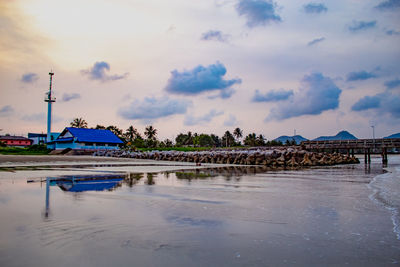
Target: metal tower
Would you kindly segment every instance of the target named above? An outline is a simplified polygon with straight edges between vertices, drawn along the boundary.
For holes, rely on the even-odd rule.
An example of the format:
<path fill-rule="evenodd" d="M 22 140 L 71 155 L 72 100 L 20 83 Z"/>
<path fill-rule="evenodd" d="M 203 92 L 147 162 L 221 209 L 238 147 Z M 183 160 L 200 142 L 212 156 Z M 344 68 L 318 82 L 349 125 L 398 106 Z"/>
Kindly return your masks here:
<path fill-rule="evenodd" d="M 47 129 L 47 143 L 51 141 L 51 128 L 52 110 L 52 103 L 56 101 L 57 100 L 53 97 L 52 96 L 52 77 L 54 74 L 53 72 L 49 72 L 50 78 L 50 83 L 49 90 L 46 94 L 45 100 L 44 101 L 48 103 Z"/>

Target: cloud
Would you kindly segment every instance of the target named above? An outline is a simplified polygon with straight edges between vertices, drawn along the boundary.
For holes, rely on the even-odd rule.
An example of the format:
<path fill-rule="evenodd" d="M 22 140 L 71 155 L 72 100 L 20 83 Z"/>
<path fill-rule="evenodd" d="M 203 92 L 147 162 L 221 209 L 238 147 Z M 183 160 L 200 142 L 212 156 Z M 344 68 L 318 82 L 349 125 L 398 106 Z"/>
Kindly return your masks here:
<path fill-rule="evenodd" d="M 39 78 L 39 76 L 35 73 L 26 73 L 22 75 L 21 80 L 22 82 L 27 83 L 32 83 L 38 80 Z"/>
<path fill-rule="evenodd" d="M 400 103 L 400 96 L 391 94 L 391 93 L 386 92 L 382 93 L 372 96 L 366 96 L 357 101 L 352 107 L 352 111 L 362 111 L 371 109 L 375 110 L 379 114 L 389 114 L 395 118 L 400 118 L 400 105 L 397 103 Z"/>
<path fill-rule="evenodd" d="M 239 0 L 236 6 L 236 10 L 240 16 L 245 16 L 247 20 L 246 25 L 251 28 L 258 26 L 264 26 L 271 22 L 281 22 L 281 17 L 276 14 L 277 4 L 270 0 Z"/>
<path fill-rule="evenodd" d="M 322 38 L 317 38 L 307 43 L 309 44 L 306 45 L 311 46 L 321 42 L 325 40 L 325 37 L 320 37 Z"/>
<path fill-rule="evenodd" d="M 400 79 L 396 79 L 394 80 L 388 81 L 383 84 L 385 85 L 387 89 L 393 89 L 397 87 L 400 87 Z"/>
<path fill-rule="evenodd" d="M 398 8 L 400 8 L 400 0 L 387 0 L 382 2 L 376 6 L 374 7 L 382 11 L 392 10 Z"/>
<path fill-rule="evenodd" d="M 331 78 L 325 76 L 321 73 L 316 72 L 309 75 L 305 75 L 302 81 L 302 86 L 299 91 L 289 98 L 287 103 L 283 103 L 271 109 L 271 112 L 265 121 L 274 120 L 279 120 L 302 116 L 303 115 L 317 115 L 322 113 L 323 111 L 336 109 L 339 105 L 339 97 L 342 90 L 338 88 Z"/>
<path fill-rule="evenodd" d="M 64 93 L 62 97 L 62 102 L 68 102 L 72 100 L 81 98 L 81 95 L 77 93 L 73 93 L 69 94 L 68 93 Z"/>
<path fill-rule="evenodd" d="M 364 71 L 355 72 L 351 72 L 347 74 L 347 76 L 346 80 L 349 81 L 365 80 L 378 77 L 377 75 L 372 72 L 368 72 L 363 70 Z"/>
<path fill-rule="evenodd" d="M 215 95 L 212 95 L 207 98 L 210 99 L 217 99 L 215 98 L 227 99 L 231 97 L 235 92 L 236 94 L 236 91 L 232 88 L 227 88 L 225 89 L 220 91 L 219 94 Z"/>
<path fill-rule="evenodd" d="M 131 120 L 140 119 L 138 120 L 156 119 L 172 115 L 179 114 L 185 114 L 188 108 L 191 104 L 191 102 L 182 100 L 175 99 L 171 99 L 165 96 L 160 98 L 150 97 L 145 97 L 143 101 L 135 100 L 127 107 L 123 107 L 119 109 L 118 114 L 125 119 Z"/>
<path fill-rule="evenodd" d="M 43 126 L 47 121 L 47 114 L 43 113 L 32 113 L 34 114 L 25 115 L 21 117 L 22 120 L 31 122 L 31 121 L 43 123 Z M 53 115 L 52 118 L 52 123 L 63 121 L 63 118 Z"/>
<path fill-rule="evenodd" d="M 213 118 L 221 115 L 225 113 L 222 111 L 217 111 L 214 109 L 211 110 L 211 111 L 204 115 L 199 117 L 196 117 L 190 114 L 186 116 L 184 120 L 184 124 L 187 126 L 191 126 L 199 124 L 204 124 L 210 122 Z"/>
<path fill-rule="evenodd" d="M 109 75 L 105 72 L 110 70 L 110 66 L 107 62 L 101 61 L 102 62 L 97 62 L 90 68 L 86 70 L 81 70 L 82 75 L 88 75 L 91 80 L 98 80 L 103 82 L 108 81 L 118 80 L 126 78 L 129 74 L 130 73 L 126 73 L 122 75 L 116 75 L 118 74 L 113 75 Z"/>
<path fill-rule="evenodd" d="M 380 107 L 380 104 L 381 100 L 379 97 L 375 96 L 366 96 L 362 98 L 357 102 L 353 105 L 351 109 L 354 111 L 359 111 L 376 108 Z"/>
<path fill-rule="evenodd" d="M 11 116 L 14 112 L 14 110 L 11 106 L 7 105 L 5 107 L 4 105 L 1 109 L 0 107 L 0 117 L 7 117 Z"/>
<path fill-rule="evenodd" d="M 273 90 L 268 92 L 264 94 L 261 94 L 259 90 L 255 90 L 255 93 L 252 99 L 252 102 L 276 102 L 284 100 L 288 100 L 287 99 L 294 94 L 293 91 L 294 90 L 287 90 L 281 89 L 279 90 Z"/>
<path fill-rule="evenodd" d="M 224 80 L 223 77 L 226 73 L 226 69 L 224 65 L 218 62 L 217 63 L 204 67 L 200 65 L 191 70 L 187 70 L 180 72 L 176 70 L 173 70 L 165 88 L 166 91 L 174 94 L 191 95 L 196 95 L 204 92 L 217 90 L 224 91 L 224 93 L 221 92 L 221 98 L 225 94 L 232 95 L 232 91 L 227 90 L 235 84 L 241 84 L 241 79 Z"/>
<path fill-rule="evenodd" d="M 373 21 L 353 21 L 352 26 L 351 24 L 348 28 L 348 30 L 354 33 L 365 30 L 370 29 L 376 27 L 377 22 L 375 20 Z"/>
<path fill-rule="evenodd" d="M 387 30 L 385 33 L 390 36 L 396 35 L 400 35 L 400 32 L 395 30 Z"/>
<path fill-rule="evenodd" d="M 215 41 L 223 42 L 227 42 L 229 41 L 230 35 L 224 34 L 220 31 L 210 30 L 209 31 L 202 34 L 201 40 L 210 41 L 210 40 Z"/>
<path fill-rule="evenodd" d="M 325 12 L 329 11 L 328 10 L 328 9 L 324 4 L 320 3 L 309 3 L 305 5 L 304 4 L 303 8 L 306 13 L 313 14 L 317 14 Z"/>
<path fill-rule="evenodd" d="M 237 121 L 236 117 L 232 114 L 229 114 L 229 116 L 224 122 L 224 126 L 232 127 L 233 126 L 237 125 Z"/>

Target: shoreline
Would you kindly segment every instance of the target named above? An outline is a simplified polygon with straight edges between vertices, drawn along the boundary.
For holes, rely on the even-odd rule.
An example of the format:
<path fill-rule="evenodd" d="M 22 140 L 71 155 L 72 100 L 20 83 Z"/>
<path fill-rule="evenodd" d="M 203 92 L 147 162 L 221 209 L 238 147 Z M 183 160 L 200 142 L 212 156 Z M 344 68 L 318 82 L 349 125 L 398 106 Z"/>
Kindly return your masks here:
<path fill-rule="evenodd" d="M 399 190 L 398 182 L 396 179 L 400 174 L 400 167 L 387 167 L 382 169 L 388 172 L 375 176 L 368 185 L 367 185 L 369 189 L 373 191 L 369 196 L 370 200 L 379 206 L 389 211 L 391 215 L 391 219 L 393 226 L 393 231 L 399 241 L 400 239 L 400 215 L 399 211 L 400 199 L 397 198 L 396 190 Z"/>

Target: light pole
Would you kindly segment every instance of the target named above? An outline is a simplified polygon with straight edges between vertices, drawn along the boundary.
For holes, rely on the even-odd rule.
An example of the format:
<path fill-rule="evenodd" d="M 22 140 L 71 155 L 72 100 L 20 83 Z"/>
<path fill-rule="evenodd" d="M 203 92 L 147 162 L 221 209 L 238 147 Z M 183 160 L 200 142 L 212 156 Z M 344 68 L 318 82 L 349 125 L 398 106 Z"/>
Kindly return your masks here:
<path fill-rule="evenodd" d="M 372 129 L 373 135 L 373 139 L 375 142 L 375 126 L 373 125 L 371 127 Z"/>

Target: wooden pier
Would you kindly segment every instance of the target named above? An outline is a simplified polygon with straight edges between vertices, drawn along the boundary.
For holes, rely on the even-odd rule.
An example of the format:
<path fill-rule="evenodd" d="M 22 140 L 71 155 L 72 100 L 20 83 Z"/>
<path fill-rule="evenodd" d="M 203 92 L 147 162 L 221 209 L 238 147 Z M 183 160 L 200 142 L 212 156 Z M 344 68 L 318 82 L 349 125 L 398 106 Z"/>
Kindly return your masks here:
<path fill-rule="evenodd" d="M 336 140 L 314 141 L 304 141 L 300 143 L 306 150 L 325 151 L 337 152 L 346 151 L 348 155 L 354 156 L 355 152 L 360 153 L 364 152 L 365 163 L 371 163 L 371 153 L 376 154 L 382 154 L 382 161 L 385 165 L 388 160 L 387 155 L 390 150 L 396 149 L 400 149 L 400 138 L 395 138 L 393 139 L 369 139 L 347 140 Z"/>

